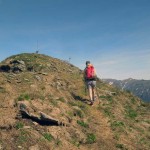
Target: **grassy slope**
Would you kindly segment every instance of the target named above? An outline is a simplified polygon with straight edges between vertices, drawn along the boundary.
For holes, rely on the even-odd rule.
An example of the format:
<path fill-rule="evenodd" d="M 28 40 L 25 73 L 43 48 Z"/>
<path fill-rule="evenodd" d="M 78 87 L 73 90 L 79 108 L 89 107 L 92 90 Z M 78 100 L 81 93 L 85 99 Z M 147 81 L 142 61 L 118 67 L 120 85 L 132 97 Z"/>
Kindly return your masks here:
<path fill-rule="evenodd" d="M 5 149 L 20 149 L 18 148 L 27 149 L 35 144 L 41 149 L 63 149 L 69 150 L 72 149 L 95 149 L 99 150 L 116 149 L 150 149 L 149 139 L 150 137 L 150 117 L 149 106 L 141 101 L 130 93 L 126 92 L 122 92 L 98 80 L 97 88 L 98 100 L 94 106 L 92 107 L 86 104 L 84 100 L 88 98 L 82 78 L 82 71 L 76 67 L 60 60 L 43 55 L 35 54 L 20 54 L 22 55 L 12 56 L 1 63 L 4 64 L 9 63 L 9 61 L 15 59 L 24 61 L 27 67 L 29 66 L 33 66 L 35 72 L 30 72 L 26 71 L 18 74 L 8 73 L 0 73 L 0 99 L 1 103 L 0 112 L 0 145 Z M 31 112 L 38 115 L 40 110 L 41 111 L 59 120 L 67 123 L 68 127 L 56 126 L 44 126 L 34 123 L 30 120 L 24 119 L 19 120 L 15 119 L 18 109 L 15 104 L 19 101 L 27 101 L 31 108 Z M 110 91 L 115 92 L 114 96 L 110 94 Z M 36 78 L 40 76 L 40 81 Z"/>

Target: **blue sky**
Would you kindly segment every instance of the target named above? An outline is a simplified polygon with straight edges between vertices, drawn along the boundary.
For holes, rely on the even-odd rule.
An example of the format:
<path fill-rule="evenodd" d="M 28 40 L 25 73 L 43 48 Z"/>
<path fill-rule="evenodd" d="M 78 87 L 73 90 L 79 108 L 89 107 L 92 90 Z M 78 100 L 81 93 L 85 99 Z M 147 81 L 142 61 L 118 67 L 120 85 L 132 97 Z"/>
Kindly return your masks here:
<path fill-rule="evenodd" d="M 42 54 L 46 54 L 53 57 L 65 60 L 69 60 L 71 57 L 71 63 L 84 70 L 86 60 L 90 60 L 95 67 L 100 78 L 105 78 L 124 79 L 128 78 L 143 79 L 150 79 L 150 4 L 150 0 L 0 0 L 0 61 L 12 55 L 27 52 L 31 53 L 36 51 L 38 46 L 38 48 Z"/>

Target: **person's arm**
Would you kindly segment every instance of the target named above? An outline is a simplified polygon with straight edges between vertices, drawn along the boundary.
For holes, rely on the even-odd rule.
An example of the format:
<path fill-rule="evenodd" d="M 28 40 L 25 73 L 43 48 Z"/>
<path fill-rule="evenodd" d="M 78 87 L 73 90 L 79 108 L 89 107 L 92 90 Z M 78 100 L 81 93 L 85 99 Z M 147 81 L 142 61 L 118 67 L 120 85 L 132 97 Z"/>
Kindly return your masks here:
<path fill-rule="evenodd" d="M 97 75 L 95 67 L 94 69 L 94 75 L 96 79 L 97 77 Z"/>

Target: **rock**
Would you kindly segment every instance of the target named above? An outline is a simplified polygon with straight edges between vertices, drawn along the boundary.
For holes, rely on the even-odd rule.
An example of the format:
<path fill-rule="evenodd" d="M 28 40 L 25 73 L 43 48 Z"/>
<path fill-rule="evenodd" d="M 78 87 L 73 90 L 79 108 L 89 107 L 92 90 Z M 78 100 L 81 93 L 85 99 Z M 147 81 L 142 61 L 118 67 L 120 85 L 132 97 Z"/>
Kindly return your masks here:
<path fill-rule="evenodd" d="M 17 83 L 21 83 L 21 81 L 16 81 Z"/>
<path fill-rule="evenodd" d="M 116 95 L 116 92 L 110 92 L 111 95 Z"/>
<path fill-rule="evenodd" d="M 20 119 L 21 117 L 24 118 L 30 119 L 34 122 L 36 122 L 36 125 L 38 123 L 42 125 L 46 125 L 57 126 L 61 125 L 59 126 L 66 126 L 66 124 L 54 118 L 53 118 L 50 116 L 42 112 L 40 112 L 40 116 L 32 113 L 31 113 L 30 109 L 31 111 L 30 105 L 29 107 L 28 103 L 27 103 L 22 102 L 18 103 L 19 108 L 20 112 L 19 110 L 19 115 L 21 115 Z"/>
<path fill-rule="evenodd" d="M 24 78 L 25 81 L 29 81 L 29 79 Z"/>
<path fill-rule="evenodd" d="M 33 122 L 33 123 L 36 127 L 38 124 L 37 122 Z"/>
<path fill-rule="evenodd" d="M 32 66 L 28 66 L 27 69 L 28 71 L 33 72 L 34 71 L 34 67 Z"/>
<path fill-rule="evenodd" d="M 0 150 L 4 149 L 3 148 L 1 144 L 0 145 Z"/>
<path fill-rule="evenodd" d="M 41 81 L 42 80 L 40 76 L 35 75 L 35 78 L 39 81 Z"/>
<path fill-rule="evenodd" d="M 10 79 L 9 81 L 8 79 L 7 82 L 11 83 Z"/>
<path fill-rule="evenodd" d="M 57 86 L 61 86 L 61 83 L 58 81 L 56 82 Z"/>
<path fill-rule="evenodd" d="M 22 149 L 22 146 L 18 146 L 19 149 Z"/>
<path fill-rule="evenodd" d="M 0 66 L 0 71 L 3 72 L 9 72 L 11 69 L 12 68 L 8 65 L 4 65 Z"/>
<path fill-rule="evenodd" d="M 24 61 L 20 60 L 14 60 L 9 63 L 12 64 L 11 70 L 13 70 L 11 71 L 17 73 L 22 72 L 26 70 L 26 66 Z"/>
<path fill-rule="evenodd" d="M 40 112 L 41 118 L 41 120 L 44 120 L 51 123 L 52 124 L 59 124 L 59 121 L 46 114 L 42 112 Z"/>
<path fill-rule="evenodd" d="M 30 129 L 32 127 L 28 126 L 24 126 L 23 129 Z"/>
<path fill-rule="evenodd" d="M 20 64 L 25 65 L 25 62 L 21 60 L 22 61 L 18 61 Z"/>
<path fill-rule="evenodd" d="M 20 60 L 12 60 L 11 62 L 10 60 L 10 64 L 20 64 L 25 65 L 24 61 Z"/>
<path fill-rule="evenodd" d="M 37 143 L 36 145 L 29 147 L 29 150 L 40 150 L 40 149 Z"/>
<path fill-rule="evenodd" d="M 70 69 L 67 70 L 72 73 L 74 72 Z"/>
<path fill-rule="evenodd" d="M 46 75 L 44 76 L 48 75 L 48 73 L 42 72 L 43 73 L 38 73 L 44 75 Z"/>
<path fill-rule="evenodd" d="M 74 109 L 77 110 L 82 110 L 77 106 L 73 106 Z"/>
<path fill-rule="evenodd" d="M 8 77 L 13 78 L 17 75 L 14 74 L 9 74 Z"/>

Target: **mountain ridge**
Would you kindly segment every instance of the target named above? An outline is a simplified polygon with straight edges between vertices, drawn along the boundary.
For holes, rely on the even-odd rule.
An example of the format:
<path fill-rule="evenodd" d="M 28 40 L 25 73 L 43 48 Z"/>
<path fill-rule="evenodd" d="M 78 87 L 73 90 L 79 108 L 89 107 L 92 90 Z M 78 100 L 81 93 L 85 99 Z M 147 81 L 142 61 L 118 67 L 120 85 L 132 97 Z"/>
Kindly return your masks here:
<path fill-rule="evenodd" d="M 127 90 L 131 92 L 135 95 L 142 99 L 143 100 L 147 102 L 150 102 L 150 80 L 143 80 L 145 79 L 139 80 L 130 78 L 128 79 L 123 80 L 109 79 L 103 79 L 103 81 L 115 86 L 123 90 Z"/>
<path fill-rule="evenodd" d="M 105 150 L 110 149 L 114 150 L 119 149 L 127 149 L 132 150 L 136 149 L 147 150 L 150 148 L 149 139 L 149 128 L 150 122 L 149 117 L 150 111 L 150 106 L 139 99 L 130 93 L 124 92 L 105 83 L 99 79 L 97 81 L 97 92 L 98 98 L 94 106 L 90 107 L 87 92 L 83 79 L 83 71 L 71 64 L 55 58 L 40 54 L 31 54 L 25 53 L 12 56 L 8 58 L 0 63 L 0 142 L 1 149 L 12 150 L 21 149 L 34 150 L 32 149 L 49 150 L 54 149 L 59 150 L 63 149 L 70 150 L 70 149 L 77 150 L 89 150 L 93 149 L 98 150 Z"/>

